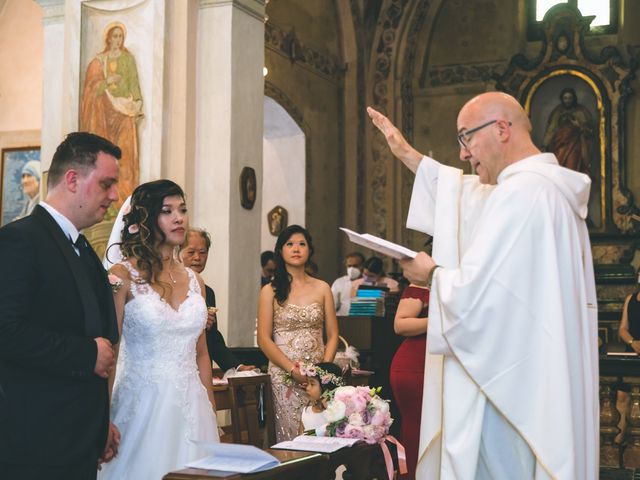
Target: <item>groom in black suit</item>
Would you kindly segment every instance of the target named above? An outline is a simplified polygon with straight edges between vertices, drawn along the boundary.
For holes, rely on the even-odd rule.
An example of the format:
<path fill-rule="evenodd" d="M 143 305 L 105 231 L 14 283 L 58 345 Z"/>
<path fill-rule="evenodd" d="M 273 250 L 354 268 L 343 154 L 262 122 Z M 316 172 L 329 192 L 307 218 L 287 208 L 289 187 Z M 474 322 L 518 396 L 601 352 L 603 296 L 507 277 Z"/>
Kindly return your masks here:
<path fill-rule="evenodd" d="M 118 163 L 121 153 L 119 148 L 103 138 L 84 132 L 70 133 L 55 151 L 49 172 L 47 200 L 34 208 L 31 215 L 0 228 L 0 388 L 0 479 L 95 479 L 98 459 L 111 456 L 116 449 L 119 433 L 109 422 L 107 377 L 114 364 L 114 345 L 119 339 L 112 295 L 106 273 L 96 255 L 79 231 L 101 221 L 112 202 L 117 200 Z"/>

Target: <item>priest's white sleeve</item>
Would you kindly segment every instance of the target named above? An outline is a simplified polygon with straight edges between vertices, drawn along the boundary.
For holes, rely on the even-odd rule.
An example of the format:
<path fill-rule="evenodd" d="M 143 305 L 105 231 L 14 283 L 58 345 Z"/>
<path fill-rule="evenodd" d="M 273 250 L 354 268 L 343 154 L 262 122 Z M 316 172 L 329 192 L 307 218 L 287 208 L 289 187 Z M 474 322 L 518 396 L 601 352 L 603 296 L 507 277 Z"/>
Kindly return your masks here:
<path fill-rule="evenodd" d="M 430 157 L 424 156 L 418 167 L 415 177 L 407 220 L 407 228 L 433 235 L 435 224 L 435 211 L 436 205 L 437 185 L 441 164 Z"/>

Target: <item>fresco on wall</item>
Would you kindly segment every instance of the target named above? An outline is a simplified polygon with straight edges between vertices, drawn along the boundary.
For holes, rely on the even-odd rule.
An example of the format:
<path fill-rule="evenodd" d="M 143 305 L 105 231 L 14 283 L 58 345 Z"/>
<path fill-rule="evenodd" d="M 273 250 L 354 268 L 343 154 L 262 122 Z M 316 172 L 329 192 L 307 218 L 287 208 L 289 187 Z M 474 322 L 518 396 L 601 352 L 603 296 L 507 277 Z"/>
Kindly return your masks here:
<path fill-rule="evenodd" d="M 122 151 L 122 157 L 120 161 L 119 200 L 115 207 L 119 208 L 121 204 L 132 192 L 139 182 L 139 159 L 137 123 L 143 115 L 142 106 L 143 104 L 135 58 L 125 45 L 127 30 L 122 22 L 111 22 L 105 29 L 103 35 L 104 49 L 93 58 L 87 68 L 82 91 L 80 114 L 80 129 L 105 137 L 120 147 Z"/>

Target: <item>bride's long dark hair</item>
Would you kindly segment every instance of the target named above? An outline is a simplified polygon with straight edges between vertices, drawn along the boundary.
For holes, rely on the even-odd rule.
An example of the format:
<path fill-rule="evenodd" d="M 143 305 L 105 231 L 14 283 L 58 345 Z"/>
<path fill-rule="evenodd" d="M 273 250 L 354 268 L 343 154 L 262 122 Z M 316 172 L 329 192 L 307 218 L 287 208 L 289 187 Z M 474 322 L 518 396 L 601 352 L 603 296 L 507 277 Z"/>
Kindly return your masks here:
<path fill-rule="evenodd" d="M 274 252 L 275 270 L 273 279 L 271 285 L 274 291 L 277 303 L 282 306 L 286 301 L 290 292 L 292 278 L 286 269 L 286 265 L 282 256 L 282 251 L 283 247 L 294 234 L 300 233 L 305 237 L 309 250 L 309 255 L 306 264 L 309 265 L 314 252 L 312 237 L 306 229 L 298 225 L 291 225 L 284 229 L 279 235 L 276 243 Z"/>
<path fill-rule="evenodd" d="M 124 226 L 121 236 L 122 240 L 120 247 L 122 253 L 125 258 L 135 258 L 137 262 L 137 269 L 148 283 L 156 283 L 157 278 L 162 270 L 162 259 L 156 249 L 157 245 L 165 240 L 166 236 L 158 226 L 158 217 L 163 205 L 163 200 L 167 197 L 175 196 L 186 197 L 181 187 L 172 181 L 163 179 L 140 184 L 134 191 L 131 198 L 131 210 L 123 216 Z"/>

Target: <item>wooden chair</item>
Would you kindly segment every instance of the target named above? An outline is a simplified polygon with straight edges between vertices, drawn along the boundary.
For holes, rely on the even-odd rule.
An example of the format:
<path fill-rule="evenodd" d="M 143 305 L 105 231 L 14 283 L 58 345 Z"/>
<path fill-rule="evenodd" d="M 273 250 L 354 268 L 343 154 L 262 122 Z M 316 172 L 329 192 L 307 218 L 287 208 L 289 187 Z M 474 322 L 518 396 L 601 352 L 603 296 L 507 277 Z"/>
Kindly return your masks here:
<path fill-rule="evenodd" d="M 270 374 L 246 377 L 228 377 L 231 400 L 231 430 L 233 443 L 249 444 L 261 448 L 267 448 L 276 442 L 275 433 L 275 423 Z"/>

